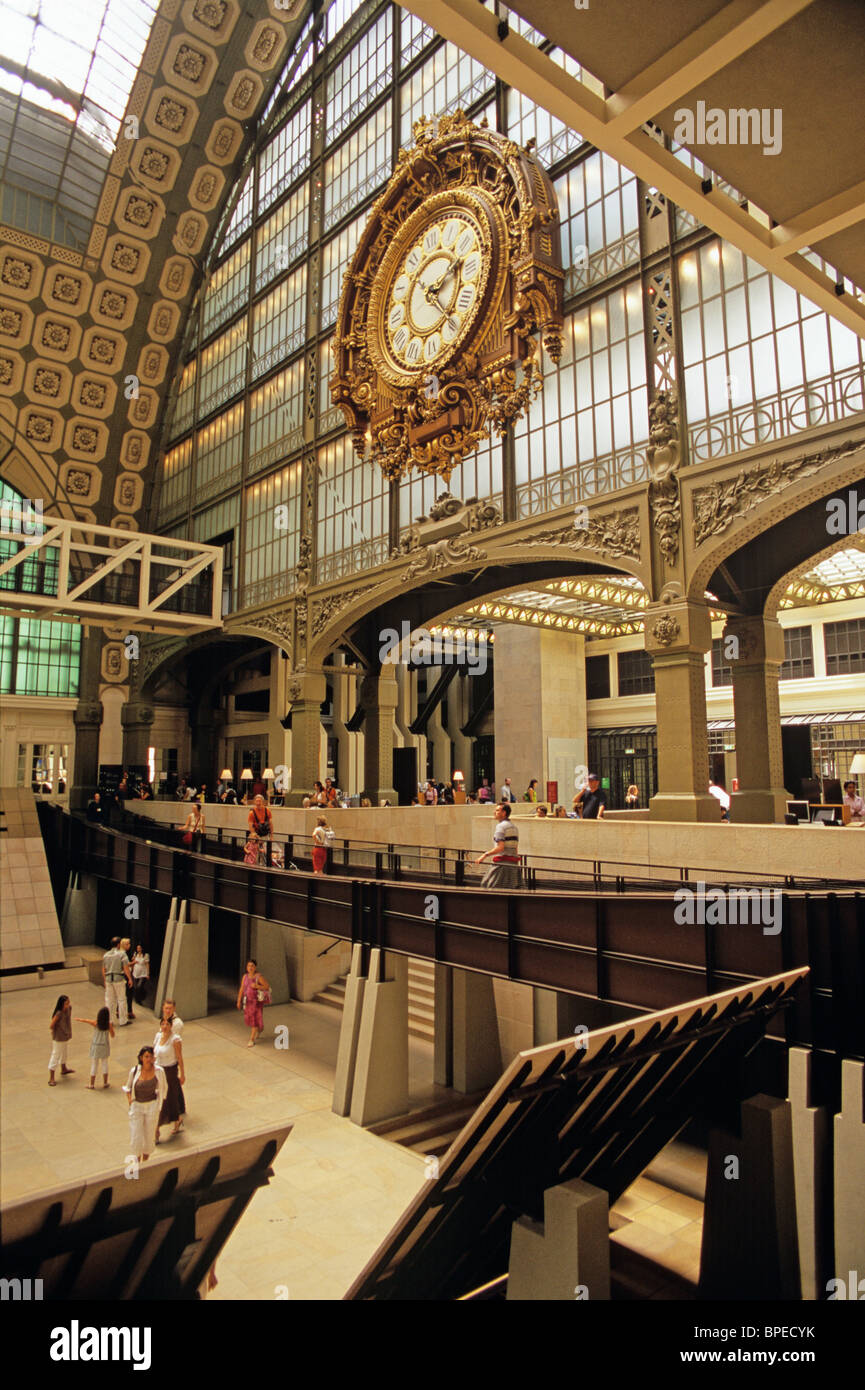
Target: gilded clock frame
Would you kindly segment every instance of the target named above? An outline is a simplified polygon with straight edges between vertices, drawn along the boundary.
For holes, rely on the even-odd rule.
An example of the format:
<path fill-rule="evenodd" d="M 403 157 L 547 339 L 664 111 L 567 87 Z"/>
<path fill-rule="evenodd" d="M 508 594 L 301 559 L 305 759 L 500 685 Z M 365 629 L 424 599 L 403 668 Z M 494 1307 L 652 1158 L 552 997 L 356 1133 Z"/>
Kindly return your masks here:
<path fill-rule="evenodd" d="M 394 237 L 377 271 L 370 294 L 368 314 L 369 336 L 369 355 L 383 379 L 396 388 L 408 388 L 430 375 L 430 368 L 423 362 L 415 369 L 395 367 L 390 348 L 390 331 L 387 324 L 388 295 L 404 258 L 414 242 L 422 237 L 424 228 L 453 209 L 463 208 L 474 216 L 481 234 L 480 245 L 483 289 L 475 306 L 445 356 L 439 356 L 433 369 L 438 374 L 459 354 L 481 320 L 499 305 L 508 269 L 503 247 L 506 230 L 504 217 L 500 209 L 478 190 L 460 187 L 434 194 L 419 205 Z"/>
<path fill-rule="evenodd" d="M 555 189 L 532 152 L 459 112 L 433 120 L 422 118 L 414 125 L 415 146 L 400 151 L 393 176 L 373 207 L 343 281 L 334 346 L 331 398 L 343 410 L 356 452 L 375 461 L 389 479 L 398 478 L 414 467 L 444 478 L 495 429 L 501 435 L 526 411 L 542 385 L 540 346 L 557 363 L 562 351 L 563 277 Z M 468 208 L 489 232 L 490 245 L 480 247 L 487 275 L 481 302 L 446 356 L 414 369 L 398 367 L 389 356 L 385 318 L 386 291 L 417 233 L 435 213 L 458 204 Z"/>

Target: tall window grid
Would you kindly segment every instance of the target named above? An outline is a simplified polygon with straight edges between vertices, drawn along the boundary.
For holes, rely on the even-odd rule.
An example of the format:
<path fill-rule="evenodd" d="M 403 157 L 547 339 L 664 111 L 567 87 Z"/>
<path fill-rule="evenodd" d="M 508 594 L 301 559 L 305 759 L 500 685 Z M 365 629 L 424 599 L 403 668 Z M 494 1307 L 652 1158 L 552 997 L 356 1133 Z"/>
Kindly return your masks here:
<path fill-rule="evenodd" d="M 195 386 L 198 359 L 194 358 L 184 367 L 168 434 L 168 439 L 174 439 L 190 428 L 194 422 Z"/>
<path fill-rule="evenodd" d="M 296 462 L 256 482 L 245 490 L 245 502 L 243 579 L 240 603 L 242 607 L 257 605 L 292 592 L 294 587 L 293 569 L 298 559 L 298 547 L 301 523 L 301 463 Z"/>
<path fill-rule="evenodd" d="M 202 314 L 202 331 L 205 338 L 237 313 L 248 300 L 250 243 L 247 241 L 232 255 L 215 269 L 210 279 L 205 295 Z"/>
<path fill-rule="evenodd" d="M 382 563 L 388 556 L 388 485 L 378 466 L 356 457 L 347 434 L 319 448 L 317 455 L 318 482 L 317 581 L 322 582 Z"/>
<path fill-rule="evenodd" d="M 258 207 L 259 215 L 268 210 L 272 204 L 308 167 L 310 151 L 311 102 L 307 99 L 281 127 L 273 139 L 265 146 L 260 155 L 258 179 Z"/>
<path fill-rule="evenodd" d="M 210 421 L 197 434 L 195 497 L 197 501 L 240 483 L 241 475 L 242 439 L 244 419 L 244 403 L 242 402 Z"/>
<path fill-rule="evenodd" d="M 854 619 L 842 622 L 827 623 L 823 626 L 827 676 L 845 675 L 865 672 L 865 619 Z"/>
<path fill-rule="evenodd" d="M 617 290 L 566 318 L 560 369 L 547 369 L 542 393 L 515 427 L 516 476 L 518 516 L 527 516 L 639 481 L 646 477 L 645 445 L 649 434 L 641 293 L 637 284 Z"/>
<path fill-rule="evenodd" d="M 678 258 L 678 278 L 681 309 L 685 392 L 692 461 L 701 461 L 848 416 L 865 408 L 865 357 L 859 337 L 797 294 L 793 289 L 744 256 L 738 249 L 717 239 Z"/>
<path fill-rule="evenodd" d="M 597 151 L 556 179 L 555 184 L 561 220 L 562 261 L 565 272 L 565 294 L 569 299 L 595 282 L 617 273 L 640 260 L 637 180 L 622 166 L 605 154 Z"/>
<path fill-rule="evenodd" d="M 391 107 L 387 104 L 380 108 L 341 145 L 325 162 L 324 191 L 324 226 L 328 231 L 389 178 L 391 170 Z"/>
<path fill-rule="evenodd" d="M 256 243 L 255 292 L 257 293 L 289 268 L 302 253 L 307 244 L 308 230 L 309 184 L 304 181 L 257 230 Z"/>
<path fill-rule="evenodd" d="M 172 516 L 179 510 L 185 510 L 189 496 L 191 479 L 192 437 L 166 452 L 162 466 L 158 514 L 161 522 Z"/>
<path fill-rule="evenodd" d="M 327 78 L 326 144 L 330 144 L 350 125 L 352 121 L 386 89 L 390 81 L 392 44 L 392 12 L 388 8 L 336 65 Z"/>
<path fill-rule="evenodd" d="M 246 177 L 242 191 L 235 206 L 223 239 L 221 249 L 223 253 L 229 249 L 242 237 L 252 224 L 254 192 L 254 170 L 250 170 Z"/>
<path fill-rule="evenodd" d="M 458 107 L 469 107 L 495 87 L 495 77 L 489 70 L 448 41 L 443 47 L 437 50 L 403 83 L 400 89 L 401 122 L 400 127 L 400 144 L 409 147 L 413 142 L 412 129 L 415 121 L 422 115 L 430 116 L 450 113 Z"/>
<path fill-rule="evenodd" d="M 250 411 L 249 472 L 257 472 L 276 464 L 282 458 L 300 448 L 303 442 L 304 364 L 301 358 L 289 365 L 251 394 L 249 399 Z"/>
<path fill-rule="evenodd" d="M 200 357 L 200 385 L 198 419 L 202 419 L 242 390 L 245 380 L 248 345 L 245 320 L 242 320 L 202 350 Z"/>
<path fill-rule="evenodd" d="M 253 316 L 253 379 L 258 378 L 302 347 L 306 336 L 305 314 L 306 278 L 306 264 L 302 263 L 296 270 L 255 306 Z"/>
<path fill-rule="evenodd" d="M 322 255 L 322 279 L 320 320 L 322 331 L 335 324 L 344 274 L 353 255 L 360 234 L 367 219 L 365 212 L 324 244 Z"/>

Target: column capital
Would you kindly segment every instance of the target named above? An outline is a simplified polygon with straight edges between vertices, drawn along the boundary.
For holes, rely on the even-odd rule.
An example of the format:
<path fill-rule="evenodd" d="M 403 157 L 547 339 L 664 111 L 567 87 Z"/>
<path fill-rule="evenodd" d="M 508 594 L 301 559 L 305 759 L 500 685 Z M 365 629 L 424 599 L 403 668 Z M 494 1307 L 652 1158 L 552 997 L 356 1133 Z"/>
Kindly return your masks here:
<path fill-rule="evenodd" d="M 77 728 L 90 726 L 97 727 L 102 725 L 104 711 L 102 703 L 98 701 L 83 701 L 73 711 L 73 721 Z"/>
<path fill-rule="evenodd" d="M 155 714 L 154 709 L 151 705 L 137 702 L 126 702 L 121 708 L 121 724 L 124 728 L 137 727 L 149 727 L 154 722 Z"/>
<path fill-rule="evenodd" d="M 326 699 L 326 678 L 323 674 L 301 672 L 292 674 L 288 679 L 286 684 L 285 695 L 289 708 L 297 707 L 302 708 L 314 705 L 319 705 Z"/>
<path fill-rule="evenodd" d="M 767 662 L 780 665 L 784 659 L 784 642 L 783 631 L 777 619 L 756 615 L 728 615 L 724 631 L 725 657 L 731 664 L 740 666 L 760 664 Z"/>
<path fill-rule="evenodd" d="M 696 601 L 680 599 L 651 604 L 645 611 L 644 644 L 646 650 L 656 659 L 668 654 L 680 655 L 685 652 L 704 653 L 711 649 L 711 620 L 709 607 L 705 600 Z"/>

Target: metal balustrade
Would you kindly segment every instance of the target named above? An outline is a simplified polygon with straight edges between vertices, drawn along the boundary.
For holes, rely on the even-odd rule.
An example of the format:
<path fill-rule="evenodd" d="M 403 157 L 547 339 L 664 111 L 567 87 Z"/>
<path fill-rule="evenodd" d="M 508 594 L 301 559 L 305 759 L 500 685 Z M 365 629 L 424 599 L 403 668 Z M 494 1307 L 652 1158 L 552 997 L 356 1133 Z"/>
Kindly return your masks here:
<path fill-rule="evenodd" d="M 767 933 L 757 924 L 682 924 L 675 919 L 673 892 L 691 878 L 641 882 L 589 860 L 575 871 L 566 889 L 534 863 L 528 892 L 485 891 L 470 883 L 466 853 L 396 845 L 333 845 L 327 875 L 309 872 L 310 840 L 307 836 L 278 837 L 291 867 L 285 871 L 238 862 L 239 837 L 215 837 L 205 853 L 169 846 L 167 828 L 136 824 L 136 835 L 93 825 L 53 805 L 40 804 L 39 815 L 53 873 L 84 872 L 141 891 L 194 902 L 360 944 L 366 957 L 374 947 L 541 987 L 641 1009 L 661 1009 L 802 965 L 810 968 L 806 987 L 774 1039 L 777 1044 L 818 1048 L 829 1093 L 838 1082 L 838 1059 L 865 1057 L 865 894 L 851 885 L 779 889 L 780 929 Z"/>

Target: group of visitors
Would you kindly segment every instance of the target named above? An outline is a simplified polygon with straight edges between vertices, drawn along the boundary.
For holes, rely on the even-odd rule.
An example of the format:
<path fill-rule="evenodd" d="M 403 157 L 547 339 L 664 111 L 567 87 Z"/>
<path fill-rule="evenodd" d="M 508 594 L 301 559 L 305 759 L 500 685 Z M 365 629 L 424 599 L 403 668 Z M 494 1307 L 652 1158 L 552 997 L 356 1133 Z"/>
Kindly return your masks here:
<path fill-rule="evenodd" d="M 174 999 L 164 1000 L 153 1043 L 141 1047 L 123 1088 L 128 1104 L 130 1127 L 130 1154 L 140 1161 L 147 1160 L 160 1141 L 160 1128 L 171 1123 L 173 1136 L 184 1128 L 186 1071 L 183 1050 L 183 1022 L 177 1015 Z M 89 1091 L 95 1090 L 98 1075 L 103 1075 L 102 1090 L 110 1089 L 109 1064 L 112 1040 L 117 1036 L 111 1011 L 125 1012 L 125 997 L 118 991 L 126 973 L 122 967 L 122 939 L 114 938 L 104 958 L 106 1003 L 93 1018 L 76 1017 L 75 1021 L 91 1027 Z M 253 959 L 248 960 L 236 1002 L 251 1033 L 247 1046 L 252 1048 L 264 1031 L 263 1008 L 272 1002 L 270 985 Z M 53 1009 L 49 1027 L 52 1043 L 49 1065 L 49 1086 L 56 1086 L 56 1071 L 63 1076 L 74 1076 L 74 1068 L 68 1067 L 68 1051 L 72 1036 L 72 1004 L 69 996 L 61 993 Z M 135 958 L 149 959 L 139 946 Z"/>

